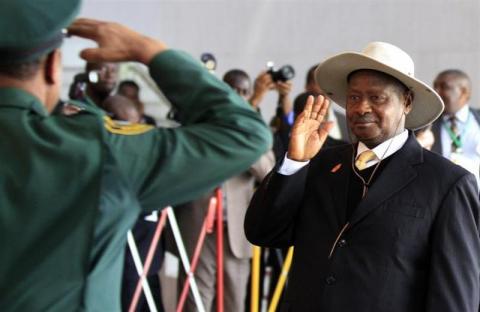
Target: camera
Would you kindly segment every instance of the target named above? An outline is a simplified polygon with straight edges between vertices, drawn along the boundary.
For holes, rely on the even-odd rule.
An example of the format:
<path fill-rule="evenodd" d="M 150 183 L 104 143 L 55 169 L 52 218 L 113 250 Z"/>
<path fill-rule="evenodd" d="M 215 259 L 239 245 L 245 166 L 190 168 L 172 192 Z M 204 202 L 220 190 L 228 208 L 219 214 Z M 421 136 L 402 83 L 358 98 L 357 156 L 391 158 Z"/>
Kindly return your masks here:
<path fill-rule="evenodd" d="M 294 68 L 290 65 L 285 65 L 281 67 L 277 70 L 275 70 L 274 63 L 270 61 L 270 62 L 267 63 L 268 72 L 272 78 L 273 81 L 276 82 L 280 81 L 284 82 L 290 80 L 294 78 L 295 74 Z"/>
<path fill-rule="evenodd" d="M 217 61 L 215 57 L 212 53 L 210 53 L 206 52 L 202 54 L 200 58 L 201 61 L 208 70 L 213 74 L 217 66 Z"/>
<path fill-rule="evenodd" d="M 98 71 L 88 71 L 90 72 L 82 73 L 78 74 L 74 76 L 74 79 L 70 87 L 69 92 L 69 98 L 73 100 L 80 100 L 84 98 L 85 96 L 86 87 L 88 83 L 97 83 L 99 80 L 99 75 Z"/>

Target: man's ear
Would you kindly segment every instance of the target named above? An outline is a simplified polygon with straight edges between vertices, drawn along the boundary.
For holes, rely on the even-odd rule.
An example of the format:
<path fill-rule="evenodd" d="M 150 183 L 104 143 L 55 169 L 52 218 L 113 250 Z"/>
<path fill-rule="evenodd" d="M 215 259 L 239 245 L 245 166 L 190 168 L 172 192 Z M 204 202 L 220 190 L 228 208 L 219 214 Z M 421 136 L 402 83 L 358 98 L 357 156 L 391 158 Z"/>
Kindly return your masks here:
<path fill-rule="evenodd" d="M 407 115 L 412 109 L 412 105 L 414 98 L 414 93 L 412 91 L 408 91 L 405 97 L 405 105 L 404 114 Z"/>
<path fill-rule="evenodd" d="M 468 102 L 470 99 L 471 94 L 470 90 L 467 86 L 463 85 L 464 86 L 461 86 L 462 97 L 464 101 L 464 102 Z"/>
<path fill-rule="evenodd" d="M 44 69 L 44 78 L 47 83 L 47 84 L 52 85 L 58 84 L 60 81 L 61 69 L 61 60 L 60 62 L 61 56 L 60 52 L 57 48 L 55 50 L 48 54 L 45 60 Z"/>

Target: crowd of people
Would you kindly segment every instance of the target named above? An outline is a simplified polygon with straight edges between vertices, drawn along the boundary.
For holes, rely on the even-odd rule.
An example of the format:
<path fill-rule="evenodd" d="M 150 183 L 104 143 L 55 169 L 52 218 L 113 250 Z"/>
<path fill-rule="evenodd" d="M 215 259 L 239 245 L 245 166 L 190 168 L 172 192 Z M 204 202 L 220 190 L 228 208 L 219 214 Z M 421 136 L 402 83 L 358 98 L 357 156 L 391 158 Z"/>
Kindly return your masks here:
<path fill-rule="evenodd" d="M 326 96 L 315 80 L 317 64 L 310 68 L 306 74 L 305 91 L 293 98 L 291 81 L 274 81 L 267 71 L 260 72 L 253 81 L 243 69 L 228 70 L 223 76 L 223 81 L 261 115 L 262 106 L 273 104 L 278 107 L 276 115 L 269 121 L 274 140 L 272 148 L 263 155 L 246 171 L 219 184 L 224 195 L 224 235 L 226 243 L 224 247 L 224 301 L 228 311 L 246 311 L 248 306 L 249 280 L 251 268 L 252 246 L 247 240 L 243 227 L 243 221 L 255 188 L 274 167 L 276 163 L 282 164 L 288 149 L 293 122 L 304 110 L 309 97 Z M 433 82 L 433 87 L 445 104 L 445 110 L 440 118 L 417 129 L 414 134 L 421 146 L 428 150 L 432 150 L 468 170 L 478 178 L 480 167 L 480 152 L 479 113 L 469 106 L 471 87 L 470 78 L 460 69 L 442 71 Z M 111 63 L 87 64 L 85 70 L 87 74 L 91 71 L 99 72 L 98 81 L 87 83 L 84 94 L 73 99 L 93 102 L 115 120 L 128 124 L 143 123 L 155 126 L 154 118 L 145 114 L 144 106 L 140 99 L 140 85 L 131 79 L 118 82 L 118 65 Z M 175 212 L 188 255 L 193 255 L 209 205 L 210 199 L 215 196 L 211 191 L 193 200 L 174 207 Z M 207 235 L 195 274 L 201 297 L 206 310 L 210 311 L 215 307 L 216 293 L 216 235 Z M 323 117 L 331 126 L 322 148 L 345 146 L 357 139 L 357 133 L 347 129 L 344 115 L 330 106 Z M 163 254 L 166 249 L 178 255 L 172 235 L 167 235 L 157 249 L 148 279 L 158 307 L 162 307 L 161 289 L 158 276 L 158 272 L 163 262 Z M 271 297 L 286 250 L 291 242 L 278 249 L 266 250 L 267 256 L 262 264 L 262 276 L 267 266 L 274 269 L 268 276 L 273 279 L 263 295 Z M 148 213 L 141 215 L 132 231 L 140 247 L 141 253 L 145 256 L 154 233 L 156 223 L 151 221 Z M 123 309 L 128 309 L 138 278 L 130 252 L 126 250 L 122 294 Z M 178 294 L 182 291 L 187 275 L 180 265 L 178 281 Z M 267 92 L 277 92 L 278 99 L 277 103 L 266 103 L 264 99 Z M 184 311 L 197 311 L 193 297 L 189 296 L 184 307 Z M 139 309 L 148 311 L 146 299 L 142 296 Z M 350 210 L 354 210 L 355 203 L 348 203 Z"/>
<path fill-rule="evenodd" d="M 224 291 L 223 296 L 225 311 L 248 311 L 249 282 L 253 244 L 264 247 L 263 271 L 273 268 L 277 277 L 288 247 L 295 246 L 288 285 L 279 307 L 285 311 L 478 311 L 480 299 L 479 185 L 480 181 L 480 113 L 471 106 L 472 84 L 468 75 L 460 69 L 441 70 L 430 86 L 415 77 L 412 60 L 406 52 L 388 43 L 372 42 L 360 53 L 341 53 L 312 66 L 306 74 L 305 91 L 293 97 L 291 80 L 275 78 L 270 71 L 259 71 L 253 80 L 243 69 L 230 69 L 219 79 L 187 54 L 167 48 L 163 42 L 142 35 L 119 24 L 75 18 L 81 1 L 70 0 L 50 11 L 25 0 L 13 3 L 22 14 L 0 14 L 15 32 L 0 37 L 0 145 L 2 149 L 0 175 L 2 182 L 0 241 L 4 249 L 0 258 L 0 306 L 7 311 L 129 311 L 139 277 L 131 251 L 126 247 L 127 231 L 131 231 L 144 261 L 157 227 L 159 209 L 172 205 L 188 256 L 192 257 L 215 188 L 223 195 L 223 227 L 214 229 L 225 236 L 224 250 L 217 250 L 216 235 L 206 235 L 194 276 L 206 311 L 214 311 L 217 298 L 217 253 L 223 253 Z M 158 128 L 156 119 L 146 113 L 139 82 L 119 79 L 121 62 L 137 61 L 148 66 L 150 75 L 175 108 L 179 128 Z M 95 40 L 99 47 L 83 51 L 85 70 L 73 77 L 68 98 L 59 102 L 62 29 L 67 26 L 69 35 Z M 155 251 L 147 279 L 158 311 L 163 311 L 162 288 L 158 275 L 166 249 L 177 255 L 178 251 L 169 228 Z M 266 123 L 261 108 L 273 104 L 277 107 L 275 116 Z M 180 267 L 178 279 L 178 295 L 191 275 Z M 191 293 L 185 302 L 184 311 L 198 311 Z M 149 311 L 146 297 L 142 294 L 135 311 Z M 268 91 L 278 94 L 277 103 L 264 103 Z M 267 297 L 272 296 L 274 281 L 264 286 Z M 32 19 L 40 9 L 44 17 Z M 345 111 L 332 108 L 334 101 Z"/>

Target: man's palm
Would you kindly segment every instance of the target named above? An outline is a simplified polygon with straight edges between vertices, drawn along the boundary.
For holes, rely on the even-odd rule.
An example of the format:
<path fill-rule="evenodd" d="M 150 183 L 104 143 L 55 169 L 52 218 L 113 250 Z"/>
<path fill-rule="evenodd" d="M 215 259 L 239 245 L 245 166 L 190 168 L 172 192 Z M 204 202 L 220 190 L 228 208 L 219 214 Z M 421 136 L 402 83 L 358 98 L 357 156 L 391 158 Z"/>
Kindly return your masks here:
<path fill-rule="evenodd" d="M 305 161 L 309 160 L 315 156 L 323 145 L 333 124 L 330 122 L 324 122 L 324 118 L 328 110 L 329 102 L 325 97 L 319 96 L 314 100 L 314 96 L 309 96 L 304 110 L 295 121 L 292 129 L 291 134 L 288 152 L 288 158 L 297 161 Z"/>

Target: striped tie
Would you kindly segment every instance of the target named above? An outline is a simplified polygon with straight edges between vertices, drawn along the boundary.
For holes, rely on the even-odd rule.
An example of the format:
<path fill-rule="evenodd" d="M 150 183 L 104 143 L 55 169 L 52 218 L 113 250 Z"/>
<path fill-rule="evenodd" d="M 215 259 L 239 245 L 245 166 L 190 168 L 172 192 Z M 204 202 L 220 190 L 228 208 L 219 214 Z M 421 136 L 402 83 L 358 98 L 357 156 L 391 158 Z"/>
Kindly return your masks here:
<path fill-rule="evenodd" d="M 460 134 L 459 131 L 455 116 L 451 116 L 449 119 L 451 132 L 456 139 L 455 141 L 452 137 L 451 152 L 453 153 L 457 152 L 457 151 L 460 147 L 459 145 L 458 147 L 458 142 L 461 142 Z"/>

